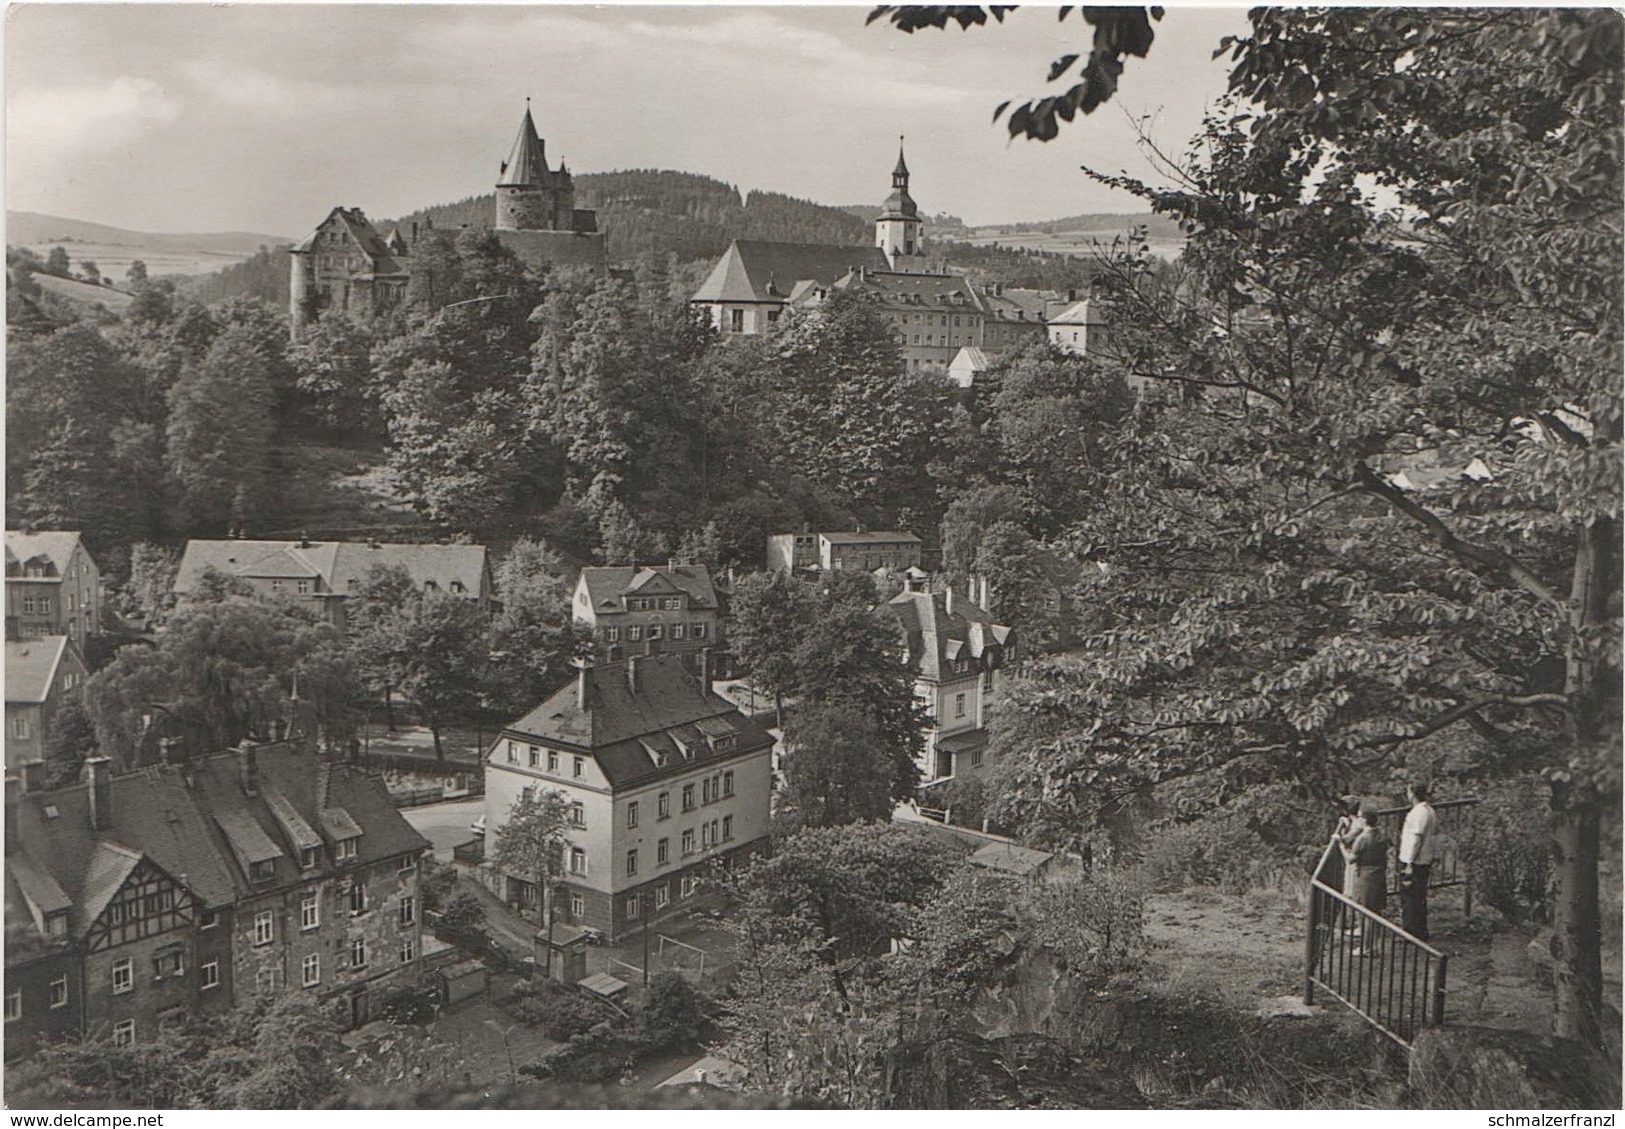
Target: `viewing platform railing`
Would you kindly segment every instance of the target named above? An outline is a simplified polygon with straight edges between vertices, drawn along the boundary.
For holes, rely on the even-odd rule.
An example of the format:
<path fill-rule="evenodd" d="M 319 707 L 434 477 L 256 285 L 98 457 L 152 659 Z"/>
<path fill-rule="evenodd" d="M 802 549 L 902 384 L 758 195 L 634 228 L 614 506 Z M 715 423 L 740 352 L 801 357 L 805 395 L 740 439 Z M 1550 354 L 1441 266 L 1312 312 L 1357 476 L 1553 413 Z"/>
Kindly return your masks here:
<path fill-rule="evenodd" d="M 1304 1003 L 1312 1005 L 1317 987 L 1356 1011 L 1394 1041 L 1409 1050 L 1421 1028 L 1444 1023 L 1448 956 L 1387 919 L 1344 895 L 1345 862 L 1341 851 L 1333 841 L 1322 855 L 1309 886 Z"/>

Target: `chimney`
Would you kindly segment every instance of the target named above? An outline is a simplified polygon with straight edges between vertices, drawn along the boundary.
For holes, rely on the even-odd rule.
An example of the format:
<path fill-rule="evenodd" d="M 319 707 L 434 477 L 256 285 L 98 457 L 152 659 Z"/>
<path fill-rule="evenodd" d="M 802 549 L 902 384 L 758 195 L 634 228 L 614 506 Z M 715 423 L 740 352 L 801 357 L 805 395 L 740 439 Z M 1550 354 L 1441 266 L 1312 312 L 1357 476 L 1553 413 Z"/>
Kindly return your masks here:
<path fill-rule="evenodd" d="M 110 826 L 111 820 L 110 771 L 111 759 L 104 756 L 86 758 L 85 765 L 89 802 L 91 827 L 96 830 L 107 830 Z"/>
<path fill-rule="evenodd" d="M 628 687 L 631 693 L 636 695 L 639 689 L 638 680 L 638 665 L 640 660 L 638 656 L 629 656 L 626 661 L 626 667 Z"/>
<path fill-rule="evenodd" d="M 698 651 L 699 679 L 702 690 L 710 691 L 712 684 L 711 674 L 712 670 L 712 648 L 704 647 Z"/>
<path fill-rule="evenodd" d="M 245 739 L 238 747 L 241 786 L 246 796 L 257 796 L 257 752 L 252 743 Z"/>
<path fill-rule="evenodd" d="M 667 567 L 668 571 L 675 571 L 679 566 L 680 560 L 675 557 L 669 557 L 667 563 Z"/>
<path fill-rule="evenodd" d="M 590 668 L 585 661 L 578 660 L 576 664 L 578 669 L 576 681 L 576 701 L 577 709 L 581 712 L 589 712 L 588 692 L 589 688 L 588 672 Z"/>
<path fill-rule="evenodd" d="M 954 610 L 954 592 L 951 582 L 945 586 L 945 610 L 948 614 L 952 614 Z"/>

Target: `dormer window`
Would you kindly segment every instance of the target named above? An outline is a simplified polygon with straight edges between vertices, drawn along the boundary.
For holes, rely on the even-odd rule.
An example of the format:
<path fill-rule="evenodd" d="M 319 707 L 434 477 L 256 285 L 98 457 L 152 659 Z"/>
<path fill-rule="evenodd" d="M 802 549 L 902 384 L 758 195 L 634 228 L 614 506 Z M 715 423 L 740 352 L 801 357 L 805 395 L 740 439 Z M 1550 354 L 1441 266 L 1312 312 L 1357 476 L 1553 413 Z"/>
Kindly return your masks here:
<path fill-rule="evenodd" d="M 452 593 L 460 595 L 465 594 L 466 589 L 463 583 L 457 580 L 453 580 L 450 584 L 450 589 Z"/>
<path fill-rule="evenodd" d="M 340 861 L 350 861 L 356 859 L 358 852 L 358 837 L 351 837 L 337 841 L 335 848 L 335 857 Z"/>
<path fill-rule="evenodd" d="M 430 593 L 438 591 L 438 583 L 431 579 L 424 582 L 424 591 Z"/>
<path fill-rule="evenodd" d="M 46 922 L 46 934 L 52 937 L 66 937 L 68 930 L 68 917 L 66 913 L 56 913 L 48 916 Z"/>
<path fill-rule="evenodd" d="M 249 877 L 251 882 L 264 882 L 273 880 L 275 876 L 274 859 L 268 859 L 250 863 Z"/>
<path fill-rule="evenodd" d="M 300 860 L 300 866 L 302 870 L 308 870 L 317 867 L 320 861 L 320 848 L 314 847 L 306 847 L 301 851 Z"/>

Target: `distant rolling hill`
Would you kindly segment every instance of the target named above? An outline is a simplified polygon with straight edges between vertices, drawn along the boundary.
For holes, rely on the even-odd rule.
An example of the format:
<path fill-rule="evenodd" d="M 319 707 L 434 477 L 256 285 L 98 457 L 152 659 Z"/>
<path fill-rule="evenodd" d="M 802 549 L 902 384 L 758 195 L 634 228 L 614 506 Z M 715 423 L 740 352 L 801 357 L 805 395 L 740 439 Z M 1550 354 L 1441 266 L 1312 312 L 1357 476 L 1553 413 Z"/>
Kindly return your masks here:
<path fill-rule="evenodd" d="M 36 213 L 7 210 L 5 240 L 8 245 L 28 247 L 44 258 L 52 246 L 62 246 L 72 259 L 76 271 L 83 260 L 94 261 L 103 274 L 121 283 L 132 261 L 139 259 L 146 263 L 150 275 L 208 273 L 250 257 L 261 248 L 293 243 L 288 237 L 246 232 L 192 233 L 152 233 L 129 230 L 96 223 Z"/>
<path fill-rule="evenodd" d="M 82 307 L 104 306 L 112 312 L 122 314 L 133 301 L 131 294 L 108 287 L 93 285 L 85 282 L 38 273 L 33 276 L 44 291 Z"/>

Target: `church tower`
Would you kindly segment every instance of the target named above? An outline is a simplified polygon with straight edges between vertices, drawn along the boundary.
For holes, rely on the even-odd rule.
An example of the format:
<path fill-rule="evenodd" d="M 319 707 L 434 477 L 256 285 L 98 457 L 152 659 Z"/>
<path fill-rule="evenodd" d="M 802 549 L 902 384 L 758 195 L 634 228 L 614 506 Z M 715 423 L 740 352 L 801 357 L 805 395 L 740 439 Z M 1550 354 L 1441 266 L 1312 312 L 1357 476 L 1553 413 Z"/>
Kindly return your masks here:
<path fill-rule="evenodd" d="M 922 234 L 923 223 L 908 188 L 910 175 L 905 160 L 900 136 L 899 158 L 892 174 L 892 191 L 882 206 L 882 211 L 876 221 L 876 244 L 885 254 L 893 271 L 922 270 L 925 264 Z"/>
<path fill-rule="evenodd" d="M 556 173 L 548 169 L 544 144 L 536 129 L 527 101 L 525 113 L 508 160 L 502 163 L 495 190 L 496 230 L 535 231 L 572 231 L 575 226 L 573 179 L 562 164 Z"/>

